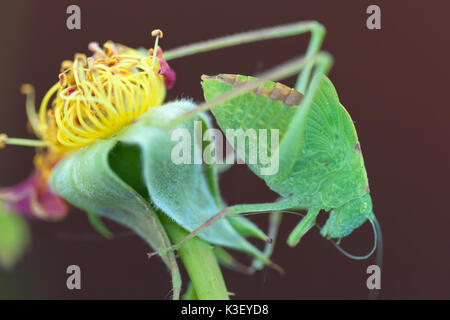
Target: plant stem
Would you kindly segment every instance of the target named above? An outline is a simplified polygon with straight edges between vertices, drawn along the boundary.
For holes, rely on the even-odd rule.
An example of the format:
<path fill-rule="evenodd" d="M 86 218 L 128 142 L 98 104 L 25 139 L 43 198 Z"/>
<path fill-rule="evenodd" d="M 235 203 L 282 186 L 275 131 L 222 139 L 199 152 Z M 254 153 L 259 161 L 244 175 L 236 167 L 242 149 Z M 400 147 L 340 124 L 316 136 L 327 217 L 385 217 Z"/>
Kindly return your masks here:
<path fill-rule="evenodd" d="M 216 257 L 210 244 L 209 244 L 197 237 L 195 237 L 183 243 L 178 250 L 179 255 L 184 264 L 192 282 L 196 295 L 199 300 L 228 300 L 229 298 L 223 277 L 218 263 Z M 162 218 L 161 220 L 172 243 L 176 244 L 185 238 L 189 233 L 174 222 L 166 218 Z"/>

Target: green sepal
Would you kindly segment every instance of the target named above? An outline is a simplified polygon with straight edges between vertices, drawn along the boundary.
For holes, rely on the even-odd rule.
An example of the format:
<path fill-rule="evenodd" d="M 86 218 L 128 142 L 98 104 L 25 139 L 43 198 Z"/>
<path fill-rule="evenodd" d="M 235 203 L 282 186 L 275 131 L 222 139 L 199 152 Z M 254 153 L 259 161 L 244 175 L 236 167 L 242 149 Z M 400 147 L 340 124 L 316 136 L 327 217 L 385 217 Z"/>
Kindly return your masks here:
<path fill-rule="evenodd" d="M 113 236 L 112 232 L 107 228 L 101 220 L 100 217 L 87 211 L 86 213 L 89 221 L 92 226 L 97 232 L 103 236 L 108 239 L 111 239 Z"/>

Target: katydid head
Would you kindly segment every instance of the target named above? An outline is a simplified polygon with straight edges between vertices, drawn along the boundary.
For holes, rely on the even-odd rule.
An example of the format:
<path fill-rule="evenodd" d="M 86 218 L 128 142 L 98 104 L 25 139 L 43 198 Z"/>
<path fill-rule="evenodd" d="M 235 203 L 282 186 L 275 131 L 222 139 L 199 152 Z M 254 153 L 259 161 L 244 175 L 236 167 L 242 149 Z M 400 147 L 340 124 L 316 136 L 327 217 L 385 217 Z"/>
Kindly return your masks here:
<path fill-rule="evenodd" d="M 329 238 L 342 238 L 350 234 L 354 230 L 363 224 L 368 219 L 372 219 L 373 216 L 371 195 L 367 193 L 362 196 L 349 201 L 337 208 L 333 208 L 331 211 L 328 219 L 321 231 L 322 236 Z"/>

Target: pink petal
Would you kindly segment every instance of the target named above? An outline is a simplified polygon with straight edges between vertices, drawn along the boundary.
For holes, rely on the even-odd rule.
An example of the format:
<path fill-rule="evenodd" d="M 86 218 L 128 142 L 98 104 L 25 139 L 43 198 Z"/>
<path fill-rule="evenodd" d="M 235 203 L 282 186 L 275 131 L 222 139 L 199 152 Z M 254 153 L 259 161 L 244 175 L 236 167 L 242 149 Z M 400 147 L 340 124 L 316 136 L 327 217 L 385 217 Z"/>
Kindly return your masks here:
<path fill-rule="evenodd" d="M 162 52 L 161 48 L 158 48 L 157 53 L 156 55 L 160 63 L 161 68 L 158 72 L 159 75 L 163 75 L 164 77 L 165 84 L 168 89 L 170 89 L 174 86 L 176 79 L 176 74 L 174 71 L 163 58 L 162 56 Z"/>
<path fill-rule="evenodd" d="M 36 169 L 26 180 L 14 186 L 0 190 L 0 198 L 4 203 L 5 208 L 12 211 L 18 212 L 24 215 L 31 218 L 37 217 L 43 219 L 57 219 L 63 217 L 67 214 L 68 208 L 64 200 L 55 193 L 50 190 L 50 187 L 47 182 Z"/>

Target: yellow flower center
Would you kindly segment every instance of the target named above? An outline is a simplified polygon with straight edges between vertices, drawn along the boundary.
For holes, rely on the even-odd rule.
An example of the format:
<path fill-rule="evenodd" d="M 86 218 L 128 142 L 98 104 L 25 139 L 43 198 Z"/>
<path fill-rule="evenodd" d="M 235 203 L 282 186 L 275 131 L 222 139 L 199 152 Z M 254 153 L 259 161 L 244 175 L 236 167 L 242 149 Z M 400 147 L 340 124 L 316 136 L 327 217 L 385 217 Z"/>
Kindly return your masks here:
<path fill-rule="evenodd" d="M 103 50 L 95 43 L 90 44 L 90 48 L 95 54 L 88 58 L 82 54 L 76 54 L 74 61 L 64 61 L 61 66 L 60 81 L 53 86 L 46 94 L 40 106 L 39 116 L 34 125 L 36 132 L 55 149 L 61 151 L 75 149 L 88 145 L 98 139 L 104 139 L 114 134 L 145 112 L 151 107 L 161 105 L 165 97 L 166 89 L 163 76 L 158 74 L 160 67 L 158 59 L 153 60 L 153 56 L 145 56 L 137 51 L 111 42 L 106 42 Z M 49 108 L 49 101 L 54 98 Z"/>

